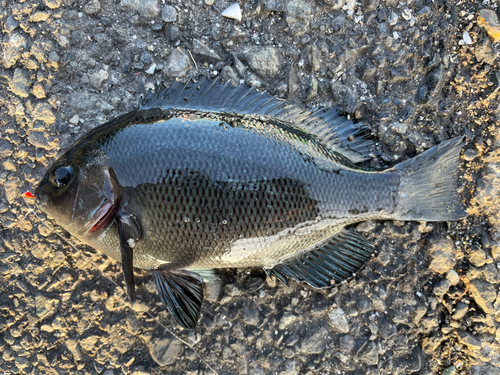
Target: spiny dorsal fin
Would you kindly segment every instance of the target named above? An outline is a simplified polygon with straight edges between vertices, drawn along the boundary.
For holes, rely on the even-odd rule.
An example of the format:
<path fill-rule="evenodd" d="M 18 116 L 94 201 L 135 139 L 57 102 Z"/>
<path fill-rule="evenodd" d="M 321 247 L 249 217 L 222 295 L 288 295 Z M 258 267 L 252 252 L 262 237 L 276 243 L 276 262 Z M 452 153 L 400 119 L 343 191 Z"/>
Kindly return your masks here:
<path fill-rule="evenodd" d="M 271 96 L 264 92 L 259 92 L 254 88 L 250 88 L 243 84 L 233 87 L 227 83 L 223 84 L 218 80 L 211 80 L 205 77 L 197 83 L 191 80 L 186 83 L 174 82 L 170 87 L 163 89 L 157 88 L 155 93 L 149 91 L 140 105 L 140 109 L 165 108 L 180 108 L 252 115 L 261 115 L 287 122 L 319 137 L 332 149 L 348 158 L 352 163 L 358 163 L 369 159 L 370 153 L 374 147 L 373 141 L 369 139 L 370 133 L 369 129 L 360 124 L 355 124 L 343 116 L 339 115 L 336 109 L 320 109 L 312 112 L 299 109 L 283 100 Z"/>
<path fill-rule="evenodd" d="M 292 278 L 298 281 L 307 283 L 316 288 L 323 288 L 330 287 L 350 278 L 364 266 L 368 260 L 370 260 L 375 250 L 374 246 L 359 235 L 351 231 L 343 230 L 333 236 L 328 243 L 323 246 L 316 249 L 287 260 L 265 271 L 270 277 L 274 276 L 288 286 L 288 278 Z"/>

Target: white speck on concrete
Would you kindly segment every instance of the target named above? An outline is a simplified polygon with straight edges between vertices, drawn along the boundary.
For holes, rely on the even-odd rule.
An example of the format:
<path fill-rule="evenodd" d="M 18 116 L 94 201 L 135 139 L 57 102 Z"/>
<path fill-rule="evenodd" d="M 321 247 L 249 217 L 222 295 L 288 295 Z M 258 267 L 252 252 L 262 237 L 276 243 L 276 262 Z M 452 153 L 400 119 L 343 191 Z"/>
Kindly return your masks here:
<path fill-rule="evenodd" d="M 241 21 L 242 16 L 241 11 L 241 9 L 238 3 L 234 3 L 223 11 L 222 14 L 223 17 L 234 19 Z"/>

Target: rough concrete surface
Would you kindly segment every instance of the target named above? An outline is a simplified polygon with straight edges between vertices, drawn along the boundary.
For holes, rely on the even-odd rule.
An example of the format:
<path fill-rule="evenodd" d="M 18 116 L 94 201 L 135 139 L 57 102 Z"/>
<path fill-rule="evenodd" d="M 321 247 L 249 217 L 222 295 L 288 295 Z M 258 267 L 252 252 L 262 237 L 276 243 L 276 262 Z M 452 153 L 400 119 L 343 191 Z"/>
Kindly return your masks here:
<path fill-rule="evenodd" d="M 262 374 L 500 374 L 500 219 L 499 46 L 496 14 L 499 0 L 472 1 L 456 0 L 240 0 L 241 22 L 220 15 L 234 0 L 33 0 L 0 2 L 0 374 Z M 319 291 L 293 281 L 289 287 L 266 280 L 260 270 L 225 270 L 220 281 L 209 285 L 198 330 L 181 330 L 165 311 L 149 273 L 137 270 L 138 302 L 132 310 L 124 294 L 120 265 L 79 243 L 23 199 L 23 193 L 32 190 L 54 159 L 86 131 L 137 106 L 141 95 L 158 83 L 207 75 L 238 84 L 241 80 L 305 109 L 333 106 L 371 128 L 382 149 L 385 167 L 410 158 L 440 142 L 459 135 L 467 137 L 460 176 L 460 192 L 469 208 L 469 217 L 454 223 L 374 222 L 359 224 L 358 229 L 379 248 L 378 255 L 351 281 L 333 289 Z M 477 23 L 482 9 L 485 20 Z"/>

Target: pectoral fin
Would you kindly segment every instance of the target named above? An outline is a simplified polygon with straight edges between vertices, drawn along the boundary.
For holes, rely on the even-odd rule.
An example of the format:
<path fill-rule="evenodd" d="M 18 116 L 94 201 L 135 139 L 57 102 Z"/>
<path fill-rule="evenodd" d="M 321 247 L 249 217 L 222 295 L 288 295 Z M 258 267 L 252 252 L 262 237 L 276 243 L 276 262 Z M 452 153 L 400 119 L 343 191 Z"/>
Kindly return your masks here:
<path fill-rule="evenodd" d="M 117 216 L 117 226 L 121 250 L 121 262 L 128 296 L 132 305 L 135 300 L 135 285 L 133 267 L 133 249 L 137 241 L 140 240 L 142 232 L 136 218 L 132 215 L 128 214 L 121 214 Z"/>
<path fill-rule="evenodd" d="M 275 277 L 287 285 L 289 278 L 305 282 L 316 288 L 323 288 L 328 287 L 345 280 L 351 277 L 364 266 L 367 261 L 371 259 L 375 250 L 374 246 L 356 233 L 346 230 L 342 230 L 333 236 L 327 244 L 279 264 L 270 269 L 264 269 L 268 276 Z"/>
<path fill-rule="evenodd" d="M 163 302 L 168 308 L 170 312 L 178 323 L 183 327 L 189 329 L 195 329 L 200 315 L 204 294 L 204 286 L 203 279 L 199 274 L 184 270 L 153 270 L 152 273 L 156 282 L 157 288 Z"/>

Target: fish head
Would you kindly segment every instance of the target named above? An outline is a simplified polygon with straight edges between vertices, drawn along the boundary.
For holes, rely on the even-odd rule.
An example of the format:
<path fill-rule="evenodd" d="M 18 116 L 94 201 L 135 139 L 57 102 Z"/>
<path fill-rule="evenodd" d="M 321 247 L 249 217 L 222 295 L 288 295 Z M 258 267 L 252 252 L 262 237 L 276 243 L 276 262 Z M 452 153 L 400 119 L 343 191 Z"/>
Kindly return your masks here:
<path fill-rule="evenodd" d="M 51 217 L 67 231 L 86 242 L 97 236 L 112 223 L 120 201 L 120 189 L 116 181 L 116 177 L 112 169 L 98 160 L 79 162 L 63 155 L 47 171 L 44 177 L 35 189 L 35 197 L 40 209 Z"/>

